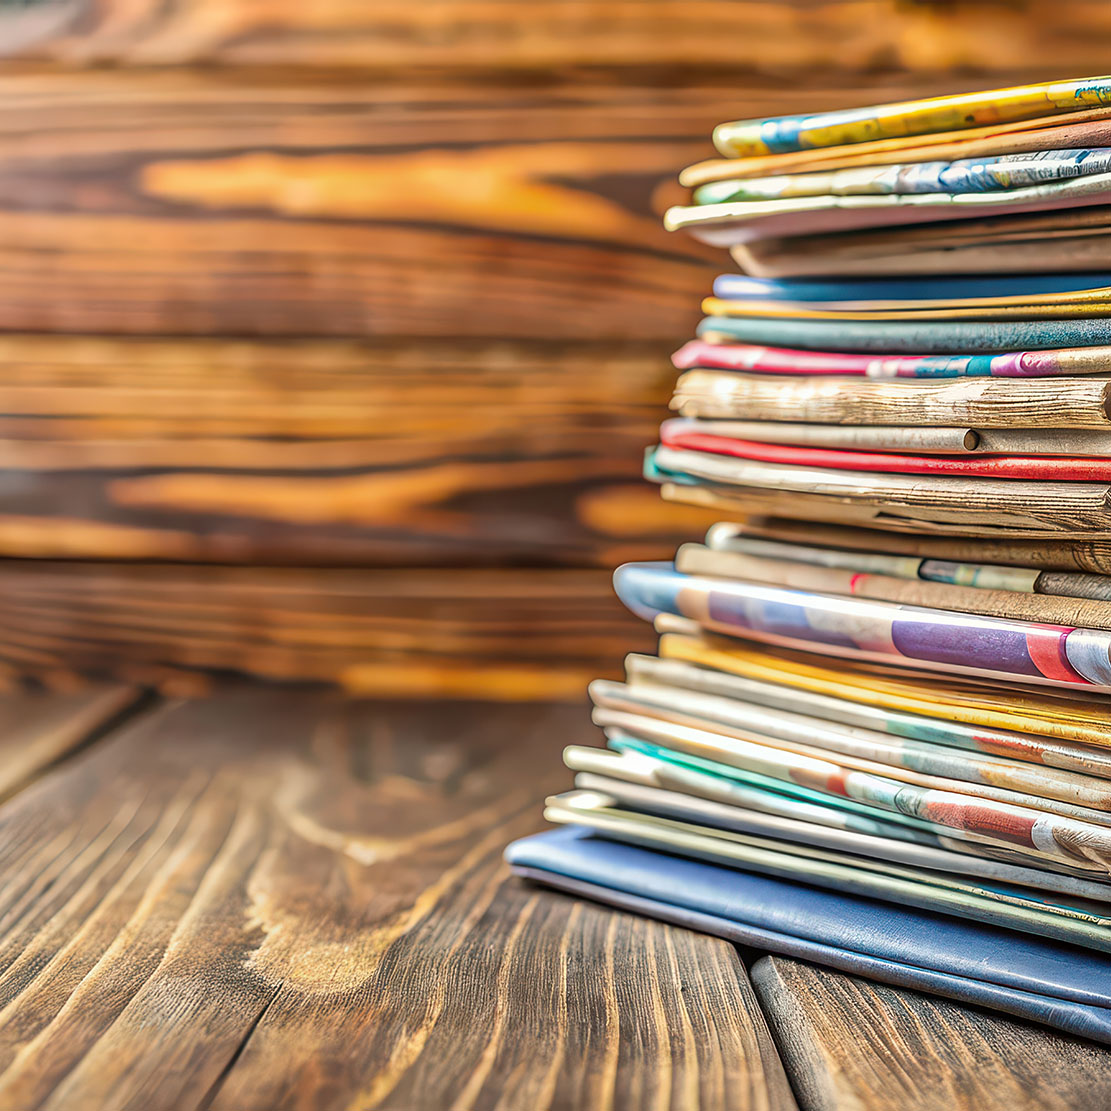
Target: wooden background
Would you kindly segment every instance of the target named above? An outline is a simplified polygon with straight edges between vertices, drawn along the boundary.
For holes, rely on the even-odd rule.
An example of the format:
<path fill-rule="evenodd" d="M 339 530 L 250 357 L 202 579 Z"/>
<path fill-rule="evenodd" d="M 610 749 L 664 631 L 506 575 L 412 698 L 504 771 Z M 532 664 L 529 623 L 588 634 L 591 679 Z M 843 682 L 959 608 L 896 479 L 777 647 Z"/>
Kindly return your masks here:
<path fill-rule="evenodd" d="M 913 3 L 893 0 L 536 0 L 427 0 L 407 4 L 354 0 L 55 0 L 0 8 L 0 429 L 0 677 L 31 673 L 61 685 L 78 673 L 140 679 L 190 691 L 223 672 L 341 683 L 356 691 L 573 698 L 589 674 L 616 672 L 623 650 L 648 647 L 651 637 L 610 598 L 607 569 L 627 558 L 664 558 L 713 519 L 699 510 L 664 505 L 637 476 L 674 377 L 666 355 L 689 335 L 722 255 L 661 231 L 657 213 L 679 194 L 674 172 L 708 153 L 711 126 L 728 119 L 1105 71 L 1111 52 L 1111 5 L 1102 0 Z"/>

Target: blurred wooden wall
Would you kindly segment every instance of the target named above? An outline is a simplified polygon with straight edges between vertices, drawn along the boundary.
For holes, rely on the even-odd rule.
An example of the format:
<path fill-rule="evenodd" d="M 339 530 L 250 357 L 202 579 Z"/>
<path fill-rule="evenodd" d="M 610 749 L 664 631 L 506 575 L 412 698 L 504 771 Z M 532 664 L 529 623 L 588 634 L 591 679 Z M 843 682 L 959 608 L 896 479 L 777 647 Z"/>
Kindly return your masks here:
<path fill-rule="evenodd" d="M 652 640 L 609 596 L 608 568 L 627 558 L 663 558 L 709 523 L 704 513 L 662 504 L 637 475 L 674 378 L 666 355 L 691 333 L 700 299 L 724 257 L 660 230 L 658 211 L 678 195 L 674 171 L 709 152 L 710 127 L 723 120 L 1109 70 L 1111 2 L 1088 0 L 909 3 L 896 0 L 483 0 L 49 0 L 0 6 L 0 383 L 0 677 L 29 673 L 64 683 L 75 673 L 120 674 L 187 691 L 222 672 L 341 682 L 353 689 L 521 697 L 576 694 L 590 674 L 615 672 L 623 652 Z"/>

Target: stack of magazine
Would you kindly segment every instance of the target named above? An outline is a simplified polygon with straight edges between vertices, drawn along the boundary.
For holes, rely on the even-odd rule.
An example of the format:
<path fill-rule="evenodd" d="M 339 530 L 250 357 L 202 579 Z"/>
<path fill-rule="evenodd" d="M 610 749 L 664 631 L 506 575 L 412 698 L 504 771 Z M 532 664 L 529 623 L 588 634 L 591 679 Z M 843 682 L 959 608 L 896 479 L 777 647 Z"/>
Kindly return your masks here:
<path fill-rule="evenodd" d="M 1111 78 L 1096 78 L 816 115 L 720 124 L 713 138 L 721 157 L 684 171 L 693 203 L 668 212 L 667 225 L 728 249 L 744 271 L 717 279 L 696 337 L 677 351 L 673 411 L 645 465 L 665 498 L 720 510 L 723 520 L 669 563 L 625 565 L 614 577 L 619 597 L 660 632 L 659 655 L 629 657 L 625 682 L 595 681 L 590 692 L 607 747 L 567 749 L 575 789 L 548 800 L 546 816 L 562 828 L 511 845 L 507 856 L 518 874 L 605 902 L 836 968 L 989 1006 L 1111 1042 L 1111 238 Z"/>

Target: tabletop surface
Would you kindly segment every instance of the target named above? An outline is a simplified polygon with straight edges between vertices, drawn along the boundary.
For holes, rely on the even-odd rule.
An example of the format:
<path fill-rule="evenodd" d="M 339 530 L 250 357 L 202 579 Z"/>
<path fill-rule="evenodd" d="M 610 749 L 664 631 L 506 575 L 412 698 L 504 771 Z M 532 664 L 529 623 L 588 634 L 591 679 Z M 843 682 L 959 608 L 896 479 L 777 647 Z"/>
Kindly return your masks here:
<path fill-rule="evenodd" d="M 595 743 L 584 705 L 527 703 L 349 702 L 314 692 L 245 688 L 177 703 L 116 686 L 70 692 L 11 692 L 0 696 L 0 1101 L 4 1108 L 374 1109 L 569 1108 L 1093 1108 L 1111 1105 L 1111 1050 L 1022 1022 L 735 947 L 716 939 L 532 887 L 509 876 L 500 856 L 507 841 L 540 828 L 542 798 L 569 783 L 559 757 L 565 743 Z"/>

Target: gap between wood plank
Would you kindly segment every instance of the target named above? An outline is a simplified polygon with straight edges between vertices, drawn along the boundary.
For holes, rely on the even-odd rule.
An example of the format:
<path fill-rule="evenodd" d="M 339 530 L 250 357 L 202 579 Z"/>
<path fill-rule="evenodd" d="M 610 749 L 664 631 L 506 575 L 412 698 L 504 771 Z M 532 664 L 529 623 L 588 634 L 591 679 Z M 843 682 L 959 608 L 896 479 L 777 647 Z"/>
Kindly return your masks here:
<path fill-rule="evenodd" d="M 136 688 L 128 701 L 84 730 L 57 752 L 31 767 L 27 772 L 14 781 L 0 787 L 0 807 L 31 785 L 124 726 L 132 724 L 139 718 L 153 712 L 163 700 L 155 691 Z"/>
<path fill-rule="evenodd" d="M 284 979 L 279 981 L 254 1020 L 244 1032 L 243 1037 L 230 1056 L 226 1065 L 207 1092 L 197 1104 L 196 1111 L 208 1111 L 232 1071 L 238 1062 L 251 1038 L 282 990 L 285 983 Z"/>
<path fill-rule="evenodd" d="M 1108 1106 L 1111 1099 L 1111 1052 L 1107 1047 L 1010 1016 L 775 956 L 764 956 L 750 969 L 751 980 L 783 1065 L 803 1111 L 836 1111 L 840 1107 L 881 1108 L 897 1106 L 905 1111 L 1061 1111 Z"/>

